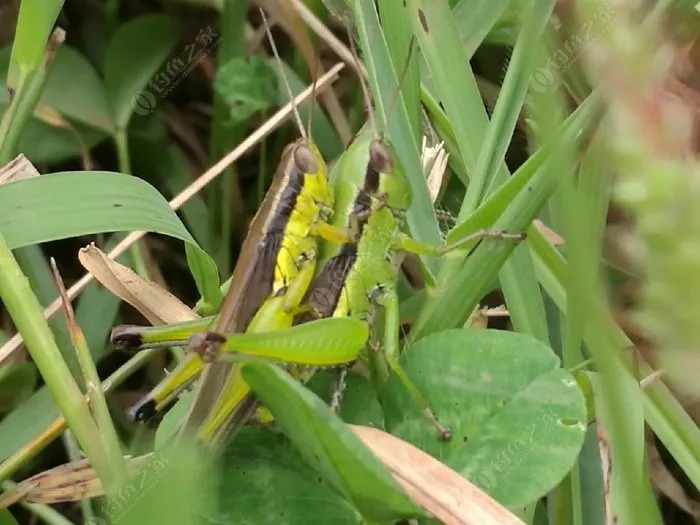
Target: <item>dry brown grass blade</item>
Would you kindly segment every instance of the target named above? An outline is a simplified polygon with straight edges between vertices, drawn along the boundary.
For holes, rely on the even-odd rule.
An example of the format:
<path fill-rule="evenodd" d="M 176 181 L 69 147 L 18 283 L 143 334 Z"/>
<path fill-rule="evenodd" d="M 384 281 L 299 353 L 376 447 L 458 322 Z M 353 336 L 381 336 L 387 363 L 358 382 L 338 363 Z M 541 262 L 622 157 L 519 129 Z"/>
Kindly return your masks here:
<path fill-rule="evenodd" d="M 39 176 L 40 174 L 30 161 L 22 154 L 20 154 L 2 168 L 0 168 L 0 185 L 21 180 Z"/>
<path fill-rule="evenodd" d="M 192 320 L 199 317 L 191 309 L 168 291 L 157 284 L 142 278 L 129 268 L 112 260 L 103 252 L 93 244 L 79 250 L 78 258 L 83 267 L 93 275 L 95 279 L 113 294 L 132 306 L 136 309 L 153 324 L 168 324 Z"/>
<path fill-rule="evenodd" d="M 370 427 L 350 425 L 351 429 L 390 471 L 397 481 L 409 496 L 426 510 L 447 525 L 523 525 L 522 521 L 456 472 L 429 455 L 413 446 L 383 431 Z"/>
<path fill-rule="evenodd" d="M 236 147 L 185 189 L 170 201 L 171 208 L 177 210 L 194 195 L 200 191 L 228 167 L 248 151 L 283 122 L 292 112 L 292 102 L 281 108 L 255 131 Z M 145 235 L 146 232 L 131 232 L 107 254 L 110 259 L 114 259 L 126 251 L 132 244 Z M 344 67 L 344 63 L 338 63 L 317 81 L 315 88 L 315 93 L 320 93 L 337 78 L 338 74 Z M 0 366 L 4 363 L 15 350 L 22 344 L 23 340 L 20 334 L 16 334 L 0 348 Z M 92 275 L 88 273 L 79 280 L 68 289 L 68 295 L 70 299 L 74 298 L 92 281 Z M 49 318 L 59 311 L 61 303 L 60 299 L 55 299 L 44 311 L 44 317 Z M 296 104 L 302 104 L 314 91 L 314 86 L 309 86 L 295 98 Z"/>
<path fill-rule="evenodd" d="M 61 465 L 35 475 L 21 482 L 12 490 L 0 495 L 0 509 L 6 508 L 11 505 L 20 501 L 31 503 L 53 504 L 64 502 L 73 502 L 104 495 L 104 490 L 101 482 L 88 460 L 83 459 Z M 126 456 L 125 458 L 129 474 L 133 474 L 153 456 L 152 453 L 134 458 Z"/>
<path fill-rule="evenodd" d="M 534 219 L 532 223 L 534 227 L 538 229 L 548 242 L 554 246 L 560 246 L 565 244 L 565 239 L 558 234 L 550 228 L 539 219 Z"/>

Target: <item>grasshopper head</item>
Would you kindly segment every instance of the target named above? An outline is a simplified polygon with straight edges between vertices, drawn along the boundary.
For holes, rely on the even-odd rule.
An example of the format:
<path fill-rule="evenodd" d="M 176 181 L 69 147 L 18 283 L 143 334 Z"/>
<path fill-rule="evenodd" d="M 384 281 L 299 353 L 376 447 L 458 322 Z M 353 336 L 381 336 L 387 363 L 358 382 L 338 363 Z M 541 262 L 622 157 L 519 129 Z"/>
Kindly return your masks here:
<path fill-rule="evenodd" d="M 375 195 L 383 196 L 387 205 L 394 210 L 407 210 L 410 205 L 412 196 L 409 183 L 391 145 L 386 141 L 375 138 L 370 141 L 368 149 L 368 162 L 366 172 L 367 179 L 365 183 L 366 188 L 372 188 Z"/>
<path fill-rule="evenodd" d="M 295 168 L 304 176 L 304 190 L 319 206 L 324 212 L 333 208 L 333 192 L 329 180 L 327 166 L 318 148 L 311 139 L 302 138 L 295 142 L 293 146 L 293 161 Z"/>

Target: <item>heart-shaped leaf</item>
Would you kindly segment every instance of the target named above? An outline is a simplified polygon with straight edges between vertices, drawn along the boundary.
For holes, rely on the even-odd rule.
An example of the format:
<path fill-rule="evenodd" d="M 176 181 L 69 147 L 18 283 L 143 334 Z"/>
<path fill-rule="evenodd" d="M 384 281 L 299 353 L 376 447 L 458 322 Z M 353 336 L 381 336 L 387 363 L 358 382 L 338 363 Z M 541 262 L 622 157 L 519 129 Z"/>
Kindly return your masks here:
<path fill-rule="evenodd" d="M 436 333 L 419 340 L 403 354 L 401 362 L 409 376 L 427 399 L 442 424 L 452 429 L 452 440 L 447 443 L 438 442 L 435 430 L 415 407 L 397 379 L 392 376 L 387 387 L 385 411 L 387 427 L 392 433 L 424 449 L 476 484 L 504 505 L 512 508 L 525 505 L 546 493 L 560 481 L 571 467 L 579 452 L 585 431 L 586 413 L 584 398 L 574 378 L 559 366 L 559 360 L 550 348 L 533 337 L 507 331 L 455 329 Z"/>
<path fill-rule="evenodd" d="M 125 128 L 135 107 L 139 102 L 138 98 L 151 79 L 159 70 L 177 42 L 179 31 L 177 23 L 168 15 L 149 15 L 134 20 L 122 25 L 110 41 L 106 54 L 104 67 L 107 96 L 111 103 L 114 120 L 119 128 Z M 169 71 L 161 71 L 168 84 L 172 81 Z M 137 106 L 137 111 L 144 109 Z M 149 90 L 148 94 L 153 97 Z"/>
<path fill-rule="evenodd" d="M 349 501 L 322 480 L 316 472 L 304 462 L 299 453 L 284 435 L 274 433 L 269 430 L 249 427 L 241 430 L 226 451 L 225 465 L 220 492 L 220 510 L 217 516 L 207 518 L 214 523 L 273 523 L 288 524 L 329 522 L 343 524 L 355 524 L 364 523 L 360 514 Z"/>

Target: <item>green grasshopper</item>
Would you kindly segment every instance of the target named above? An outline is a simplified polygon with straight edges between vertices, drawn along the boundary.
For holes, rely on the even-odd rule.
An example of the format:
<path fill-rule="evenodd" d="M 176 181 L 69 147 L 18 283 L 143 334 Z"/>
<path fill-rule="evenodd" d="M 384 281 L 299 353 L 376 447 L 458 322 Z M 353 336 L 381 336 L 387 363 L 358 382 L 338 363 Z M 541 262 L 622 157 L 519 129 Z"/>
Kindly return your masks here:
<path fill-rule="evenodd" d="M 479 231 L 449 245 L 433 245 L 416 241 L 403 231 L 405 214 L 411 202 L 410 186 L 389 142 L 373 131 L 360 133 L 339 160 L 331 175 L 335 196 L 335 208 L 331 224 L 338 229 L 361 230 L 359 242 L 327 243 L 322 247 L 322 269 L 311 285 L 303 301 L 312 318 L 356 316 L 368 323 L 379 309 L 385 314 L 383 337 L 383 359 L 376 359 L 378 352 L 370 352 L 367 357 L 378 381 L 384 381 L 388 375 L 387 365 L 399 378 L 438 430 L 441 438 L 449 438 L 449 431 L 440 425 L 417 388 L 411 382 L 398 364 L 399 334 L 398 298 L 396 292 L 400 258 L 404 252 L 441 256 L 477 238 L 496 236 L 519 240 L 523 235 L 509 235 L 502 232 Z M 229 350 L 236 347 L 223 332 L 209 334 L 209 340 L 222 343 L 220 348 L 212 349 L 211 344 L 206 350 L 211 356 L 221 351 L 220 360 L 237 360 L 239 356 L 229 354 Z M 191 325 L 177 334 L 181 341 L 204 326 L 203 322 L 196 326 Z M 175 331 L 179 328 L 165 327 L 150 340 L 154 341 L 164 336 L 166 331 Z M 287 354 L 288 362 L 303 363 L 303 357 Z M 366 86 L 362 85 L 367 107 L 372 111 Z M 334 364 L 330 355 L 325 364 Z M 297 316 L 297 322 L 305 319 Z"/>
<path fill-rule="evenodd" d="M 417 241 L 405 232 L 405 217 L 411 202 L 411 191 L 409 183 L 389 141 L 374 130 L 359 133 L 337 162 L 330 176 L 334 190 L 335 204 L 331 224 L 337 228 L 361 231 L 360 240 L 342 244 L 324 243 L 321 250 L 320 266 L 321 270 L 311 285 L 303 302 L 309 314 L 297 318 L 297 322 L 310 318 L 341 317 L 351 316 L 372 324 L 378 313 L 384 313 L 384 328 L 380 343 L 371 345 L 373 349 L 366 356 L 377 383 L 383 383 L 392 370 L 438 431 L 439 437 L 444 440 L 450 437 L 449 430 L 440 425 L 424 397 L 408 377 L 398 363 L 399 345 L 399 301 L 396 288 L 402 256 L 407 253 L 441 256 L 481 238 L 492 237 L 521 240 L 522 234 L 510 235 L 504 232 L 481 231 L 475 232 L 451 244 L 435 245 Z M 361 85 L 370 117 L 370 123 L 374 122 L 368 90 L 360 76 Z M 373 333 L 372 339 L 376 341 L 379 334 Z M 230 345 L 223 348 L 225 354 Z M 224 354 L 220 359 L 228 359 Z"/>

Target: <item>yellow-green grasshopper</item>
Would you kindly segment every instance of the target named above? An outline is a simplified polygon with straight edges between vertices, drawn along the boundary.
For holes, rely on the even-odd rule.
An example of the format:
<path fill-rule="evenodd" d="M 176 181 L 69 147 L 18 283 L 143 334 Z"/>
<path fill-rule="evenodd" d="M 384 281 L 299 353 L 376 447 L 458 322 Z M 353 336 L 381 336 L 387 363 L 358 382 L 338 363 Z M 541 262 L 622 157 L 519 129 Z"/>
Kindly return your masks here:
<path fill-rule="evenodd" d="M 333 197 L 327 176 L 327 167 L 317 148 L 306 134 L 296 112 L 302 138 L 286 148 L 272 184 L 252 222 L 237 262 L 231 286 L 213 326 L 216 332 L 271 332 L 291 326 L 293 312 L 299 304 L 314 273 L 317 236 L 336 242 L 349 240 L 347 230 L 334 228 L 325 221 L 332 210 Z M 244 413 L 243 401 L 249 391 L 238 375 L 240 370 L 227 363 L 213 363 L 206 366 L 187 420 L 188 427 L 201 427 L 198 436 L 208 442 L 223 425 L 226 419 L 235 418 L 234 408 Z M 168 378 L 165 388 L 160 386 L 132 412 L 136 419 L 143 419 L 184 382 L 199 371 L 202 363 L 194 352 Z M 138 346 L 149 337 L 135 327 L 116 327 L 111 340 L 122 346 Z M 211 340 L 203 339 L 204 344 L 214 344 Z M 277 53 L 272 40 L 273 52 Z"/>

